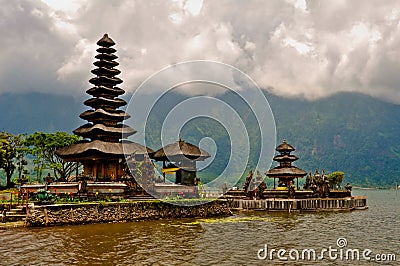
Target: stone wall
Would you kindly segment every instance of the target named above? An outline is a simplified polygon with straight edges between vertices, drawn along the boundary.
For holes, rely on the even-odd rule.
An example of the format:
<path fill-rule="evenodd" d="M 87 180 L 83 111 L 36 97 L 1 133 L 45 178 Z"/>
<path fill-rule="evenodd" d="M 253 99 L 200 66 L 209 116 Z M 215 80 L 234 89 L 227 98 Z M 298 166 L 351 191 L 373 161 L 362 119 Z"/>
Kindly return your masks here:
<path fill-rule="evenodd" d="M 158 200 L 153 201 L 139 201 L 124 203 L 99 203 L 77 204 L 50 205 L 42 206 L 34 206 L 29 209 L 26 219 L 27 226 L 39 226 L 95 223 L 116 222 L 159 219 L 166 218 L 212 217 L 215 216 L 225 216 L 231 214 L 226 201 L 219 200 L 196 206 L 181 206 L 169 204 Z"/>
<path fill-rule="evenodd" d="M 275 199 L 255 200 L 237 199 L 232 200 L 229 205 L 233 209 L 243 209 L 271 211 L 289 211 L 287 212 L 296 211 L 300 212 L 305 211 L 347 211 L 367 209 L 367 198 L 364 196 L 354 196 L 356 197 L 336 198 L 322 198 L 300 199 L 283 199 L 279 198 Z"/>

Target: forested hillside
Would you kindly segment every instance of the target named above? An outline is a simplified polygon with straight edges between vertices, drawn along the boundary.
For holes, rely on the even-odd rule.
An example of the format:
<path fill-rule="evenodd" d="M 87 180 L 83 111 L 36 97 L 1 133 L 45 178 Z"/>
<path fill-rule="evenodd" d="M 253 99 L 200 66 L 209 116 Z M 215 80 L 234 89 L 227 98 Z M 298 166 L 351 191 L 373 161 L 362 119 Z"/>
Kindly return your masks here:
<path fill-rule="evenodd" d="M 265 92 L 274 114 L 277 128 L 277 143 L 284 138 L 297 149 L 295 154 L 300 158 L 295 164 L 308 171 L 313 171 L 317 168 L 330 172 L 338 170 L 345 172 L 345 179 L 355 185 L 368 186 L 391 186 L 400 181 L 400 106 L 359 94 L 343 93 L 315 101 L 308 101 L 300 99 L 289 99 L 275 96 Z M 77 98 L 69 97 L 30 93 L 32 94 L 9 94 L 0 96 L 0 129 L 13 133 L 31 133 L 35 131 L 53 132 L 58 131 L 70 132 L 85 122 L 78 117 L 85 108 L 82 103 L 86 98 L 85 94 Z M 212 137 L 216 141 L 218 148 L 218 153 L 214 164 L 210 166 L 212 171 L 218 173 L 225 165 L 224 161 L 230 150 L 230 145 L 227 133 L 218 123 L 213 123 L 207 120 L 197 119 L 183 128 L 182 135 L 189 141 L 196 142 L 204 136 Z M 160 145 L 157 134 L 166 112 L 178 102 L 188 97 L 172 94 L 165 98 L 160 104 L 159 112 L 151 117 L 151 124 L 155 125 L 147 137 L 151 148 L 158 149 Z M 256 122 L 249 109 L 242 104 L 238 98 L 227 93 L 218 97 L 231 104 L 239 107 L 239 113 L 246 124 L 247 129 L 257 145 L 259 138 Z M 251 154 L 253 159 L 259 155 L 256 151 Z"/>

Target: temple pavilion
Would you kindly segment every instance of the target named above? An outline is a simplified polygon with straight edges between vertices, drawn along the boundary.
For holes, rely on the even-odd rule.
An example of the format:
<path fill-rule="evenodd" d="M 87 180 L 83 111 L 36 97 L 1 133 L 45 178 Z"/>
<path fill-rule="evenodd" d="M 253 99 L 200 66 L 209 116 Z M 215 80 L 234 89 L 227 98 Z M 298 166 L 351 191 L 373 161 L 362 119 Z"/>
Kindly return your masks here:
<path fill-rule="evenodd" d="M 301 178 L 308 174 L 307 172 L 292 165 L 294 161 L 298 160 L 298 157 L 290 153 L 296 149 L 285 141 L 287 140 L 283 140 L 281 144 L 276 147 L 276 151 L 277 151 L 281 154 L 274 156 L 273 160 L 280 163 L 279 165 L 267 171 L 266 175 L 271 178 L 274 178 L 274 189 L 276 189 L 276 183 L 275 181 L 278 177 L 278 189 L 284 189 L 288 188 L 290 184 L 293 184 L 294 178 L 296 178 L 297 184 L 298 189 L 298 178 Z"/>
<path fill-rule="evenodd" d="M 130 156 L 143 159 L 146 154 L 154 152 L 151 149 L 136 143 L 126 140 L 127 137 L 137 132 L 129 126 L 123 124 L 122 122 L 130 117 L 127 113 L 119 109 L 127 104 L 123 99 L 118 97 L 126 92 L 117 86 L 123 82 L 120 78 L 115 77 L 122 72 L 116 68 L 119 64 L 116 60 L 116 49 L 112 48 L 115 44 L 113 40 L 106 33 L 96 44 L 100 46 L 96 51 L 99 53 L 94 57 L 98 60 L 92 63 L 97 67 L 91 71 L 95 76 L 88 81 L 95 86 L 85 91 L 92 97 L 83 103 L 90 108 L 79 116 L 88 122 L 73 131 L 77 135 L 83 138 L 83 140 L 71 145 L 58 149 L 56 154 L 66 161 L 78 162 L 83 164 L 83 175 L 91 178 L 96 181 L 111 181 L 118 180 L 127 174 L 124 152 Z"/>
<path fill-rule="evenodd" d="M 189 186 L 197 185 L 197 174 L 196 161 L 202 161 L 210 157 L 210 154 L 206 151 L 192 144 L 181 139 L 173 143 L 167 145 L 158 150 L 151 155 L 151 158 L 157 161 L 163 161 L 163 168 L 162 170 L 165 182 L 165 174 L 174 174 L 174 172 L 176 176 L 175 183 L 177 184 Z"/>

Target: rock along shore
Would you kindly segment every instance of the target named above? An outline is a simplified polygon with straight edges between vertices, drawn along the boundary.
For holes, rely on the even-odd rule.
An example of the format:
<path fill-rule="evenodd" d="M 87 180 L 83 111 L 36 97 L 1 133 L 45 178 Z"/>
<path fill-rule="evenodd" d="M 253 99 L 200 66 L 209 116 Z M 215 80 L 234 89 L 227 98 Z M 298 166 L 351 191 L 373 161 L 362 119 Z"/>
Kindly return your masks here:
<path fill-rule="evenodd" d="M 58 225 L 81 224 L 97 223 L 118 222 L 175 218 L 186 218 L 227 216 L 231 214 L 227 201 L 218 200 L 195 206 L 181 206 L 171 204 L 157 200 L 150 201 L 136 201 L 120 203 L 98 203 L 76 204 L 34 206 L 29 208 L 26 218 L 26 226 L 51 226 Z"/>

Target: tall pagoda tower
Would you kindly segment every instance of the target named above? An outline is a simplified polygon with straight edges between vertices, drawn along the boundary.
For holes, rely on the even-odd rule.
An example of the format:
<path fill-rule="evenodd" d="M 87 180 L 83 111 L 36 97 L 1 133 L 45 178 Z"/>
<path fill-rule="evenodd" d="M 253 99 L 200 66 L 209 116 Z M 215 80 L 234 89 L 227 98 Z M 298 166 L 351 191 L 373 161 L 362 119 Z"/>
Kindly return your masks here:
<path fill-rule="evenodd" d="M 116 44 L 106 33 L 96 44 L 100 46 L 96 51 L 99 53 L 94 57 L 98 60 L 93 63 L 97 68 L 91 71 L 95 76 L 88 81 L 95 86 L 85 91 L 93 97 L 83 102 L 87 106 L 92 108 L 82 113 L 80 117 L 88 122 L 73 131 L 76 135 L 80 136 L 84 139 L 77 143 L 58 149 L 56 153 L 62 158 L 67 161 L 75 161 L 83 164 L 83 174 L 96 180 L 104 181 L 117 180 L 125 174 L 125 160 L 124 151 L 129 154 L 138 155 L 144 155 L 153 152 L 152 150 L 139 144 L 126 140 L 126 138 L 137 132 L 129 126 L 123 124 L 122 122 L 131 116 L 119 108 L 128 104 L 122 99 L 118 97 L 126 92 L 117 86 L 123 82 L 120 78 L 115 77 L 122 72 L 115 68 L 120 64 L 114 60 L 118 58 L 115 54 L 117 50 L 111 47 Z"/>
<path fill-rule="evenodd" d="M 298 160 L 298 157 L 290 153 L 296 149 L 285 141 L 287 140 L 283 140 L 281 144 L 276 147 L 276 151 L 277 151 L 281 154 L 274 156 L 273 160 L 279 162 L 279 166 L 273 168 L 269 170 L 266 174 L 269 178 L 274 178 L 274 189 L 276 188 L 275 183 L 275 179 L 278 178 L 279 180 L 278 184 L 278 188 L 288 188 L 290 182 L 293 182 L 294 178 L 298 179 L 304 177 L 307 173 L 307 172 L 292 165 L 294 161 Z M 297 186 L 298 188 L 298 181 Z"/>

